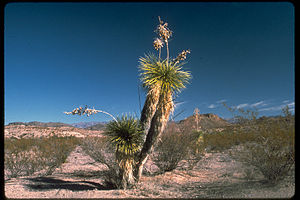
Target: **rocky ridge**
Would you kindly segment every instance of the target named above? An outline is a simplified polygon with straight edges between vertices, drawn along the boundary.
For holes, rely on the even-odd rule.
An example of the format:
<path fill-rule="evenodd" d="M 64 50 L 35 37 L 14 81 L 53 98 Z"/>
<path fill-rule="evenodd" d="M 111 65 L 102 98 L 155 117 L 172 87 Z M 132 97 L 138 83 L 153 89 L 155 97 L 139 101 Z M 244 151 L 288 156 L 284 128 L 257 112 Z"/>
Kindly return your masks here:
<path fill-rule="evenodd" d="M 60 127 L 47 127 L 19 125 L 7 125 L 4 130 L 5 134 L 5 138 L 14 138 L 18 139 L 23 138 L 28 138 L 35 137 L 33 138 L 45 137 L 49 137 L 53 135 L 60 137 L 65 137 L 69 136 L 82 137 L 90 136 L 101 137 L 103 132 L 104 131 L 94 130 L 89 130 L 72 127 L 66 127 L 68 126 Z"/>

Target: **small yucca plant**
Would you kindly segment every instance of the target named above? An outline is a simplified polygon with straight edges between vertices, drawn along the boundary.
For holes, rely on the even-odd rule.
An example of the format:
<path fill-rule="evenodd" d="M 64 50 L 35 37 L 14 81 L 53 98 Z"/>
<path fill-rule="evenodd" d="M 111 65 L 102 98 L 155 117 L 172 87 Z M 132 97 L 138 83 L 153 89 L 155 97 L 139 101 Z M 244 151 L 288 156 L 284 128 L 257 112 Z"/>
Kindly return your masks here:
<path fill-rule="evenodd" d="M 115 147 L 116 154 L 116 158 L 120 168 L 119 177 L 120 183 L 119 187 L 126 188 L 133 186 L 135 183 L 135 179 L 133 173 L 135 162 L 135 155 L 140 151 L 143 140 L 142 137 L 142 129 L 140 128 L 140 124 L 138 120 L 132 117 L 125 115 L 120 118 L 117 118 L 116 121 L 112 121 L 108 123 L 105 132 L 106 135 L 110 137 L 112 145 Z"/>
<path fill-rule="evenodd" d="M 140 127 L 139 121 L 129 116 L 125 115 L 120 118 L 117 118 L 116 121 L 112 121 L 108 123 L 106 127 L 105 134 L 108 135 L 111 139 L 112 144 L 114 145 L 116 149 L 116 153 L 120 155 L 121 156 L 132 156 L 140 150 L 142 142 L 142 133 Z"/>

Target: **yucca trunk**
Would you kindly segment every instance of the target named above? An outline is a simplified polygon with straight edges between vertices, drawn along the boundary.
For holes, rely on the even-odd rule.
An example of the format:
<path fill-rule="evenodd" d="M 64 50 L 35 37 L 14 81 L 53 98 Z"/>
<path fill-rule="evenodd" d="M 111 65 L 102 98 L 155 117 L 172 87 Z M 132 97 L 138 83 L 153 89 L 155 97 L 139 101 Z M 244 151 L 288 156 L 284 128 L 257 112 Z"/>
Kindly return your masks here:
<path fill-rule="evenodd" d="M 127 189 L 128 188 L 132 188 L 135 184 L 135 180 L 133 172 L 133 169 L 134 159 L 128 158 L 130 159 L 124 159 L 119 162 L 119 179 L 120 181 L 119 188 Z"/>
<path fill-rule="evenodd" d="M 137 181 L 139 180 L 142 174 L 144 164 L 146 163 L 147 159 L 158 139 L 164 130 L 169 118 L 170 114 L 173 109 L 173 104 L 171 91 L 166 93 L 162 93 L 160 96 L 156 111 L 151 121 L 150 127 L 147 135 L 146 140 L 140 153 L 138 162 L 136 166 L 135 173 L 135 177 Z"/>
<path fill-rule="evenodd" d="M 145 103 L 143 109 L 141 113 L 140 122 L 142 127 L 143 137 L 143 141 L 145 142 L 148 131 L 149 130 L 151 121 L 155 113 L 156 109 L 159 99 L 160 88 L 156 87 L 153 87 L 153 88 L 149 90 L 147 95 Z"/>

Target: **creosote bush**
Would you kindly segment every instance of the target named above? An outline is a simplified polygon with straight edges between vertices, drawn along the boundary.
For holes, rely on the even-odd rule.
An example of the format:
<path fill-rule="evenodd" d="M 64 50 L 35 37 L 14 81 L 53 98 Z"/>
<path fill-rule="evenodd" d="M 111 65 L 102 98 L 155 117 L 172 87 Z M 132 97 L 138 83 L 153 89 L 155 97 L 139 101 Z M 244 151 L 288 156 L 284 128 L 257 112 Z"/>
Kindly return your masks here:
<path fill-rule="evenodd" d="M 55 169 L 65 162 L 66 159 L 69 154 L 75 147 L 78 142 L 76 137 L 69 137 L 61 138 L 54 136 L 47 138 L 32 138 L 10 139 L 5 139 L 4 144 L 5 145 L 4 150 L 5 157 L 4 158 L 5 169 L 9 173 L 5 176 L 11 177 L 26 176 L 31 175 L 36 172 L 43 170 L 45 175 L 52 174 Z"/>

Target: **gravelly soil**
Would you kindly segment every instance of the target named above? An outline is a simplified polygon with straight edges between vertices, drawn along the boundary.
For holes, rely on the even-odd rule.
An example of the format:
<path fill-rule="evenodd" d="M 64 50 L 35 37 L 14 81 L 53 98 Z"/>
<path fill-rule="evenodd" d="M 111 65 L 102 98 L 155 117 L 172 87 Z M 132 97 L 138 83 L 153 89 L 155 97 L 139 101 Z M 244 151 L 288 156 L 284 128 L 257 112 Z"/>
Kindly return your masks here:
<path fill-rule="evenodd" d="M 231 159 L 226 152 L 220 153 L 206 153 L 204 157 L 193 170 L 184 170 L 179 168 L 173 171 L 158 175 L 153 175 L 143 176 L 136 189 L 124 190 L 111 189 L 104 184 L 103 173 L 106 169 L 105 166 L 97 162 L 83 152 L 79 145 L 69 156 L 66 162 L 50 176 L 41 177 L 38 173 L 33 176 L 22 177 L 5 180 L 5 196 L 8 198 L 289 198 L 294 195 L 295 187 L 294 175 L 289 177 L 276 186 L 271 186 L 264 183 L 263 178 L 255 169 Z M 249 180 L 246 175 L 245 170 L 253 170 L 253 177 Z"/>

